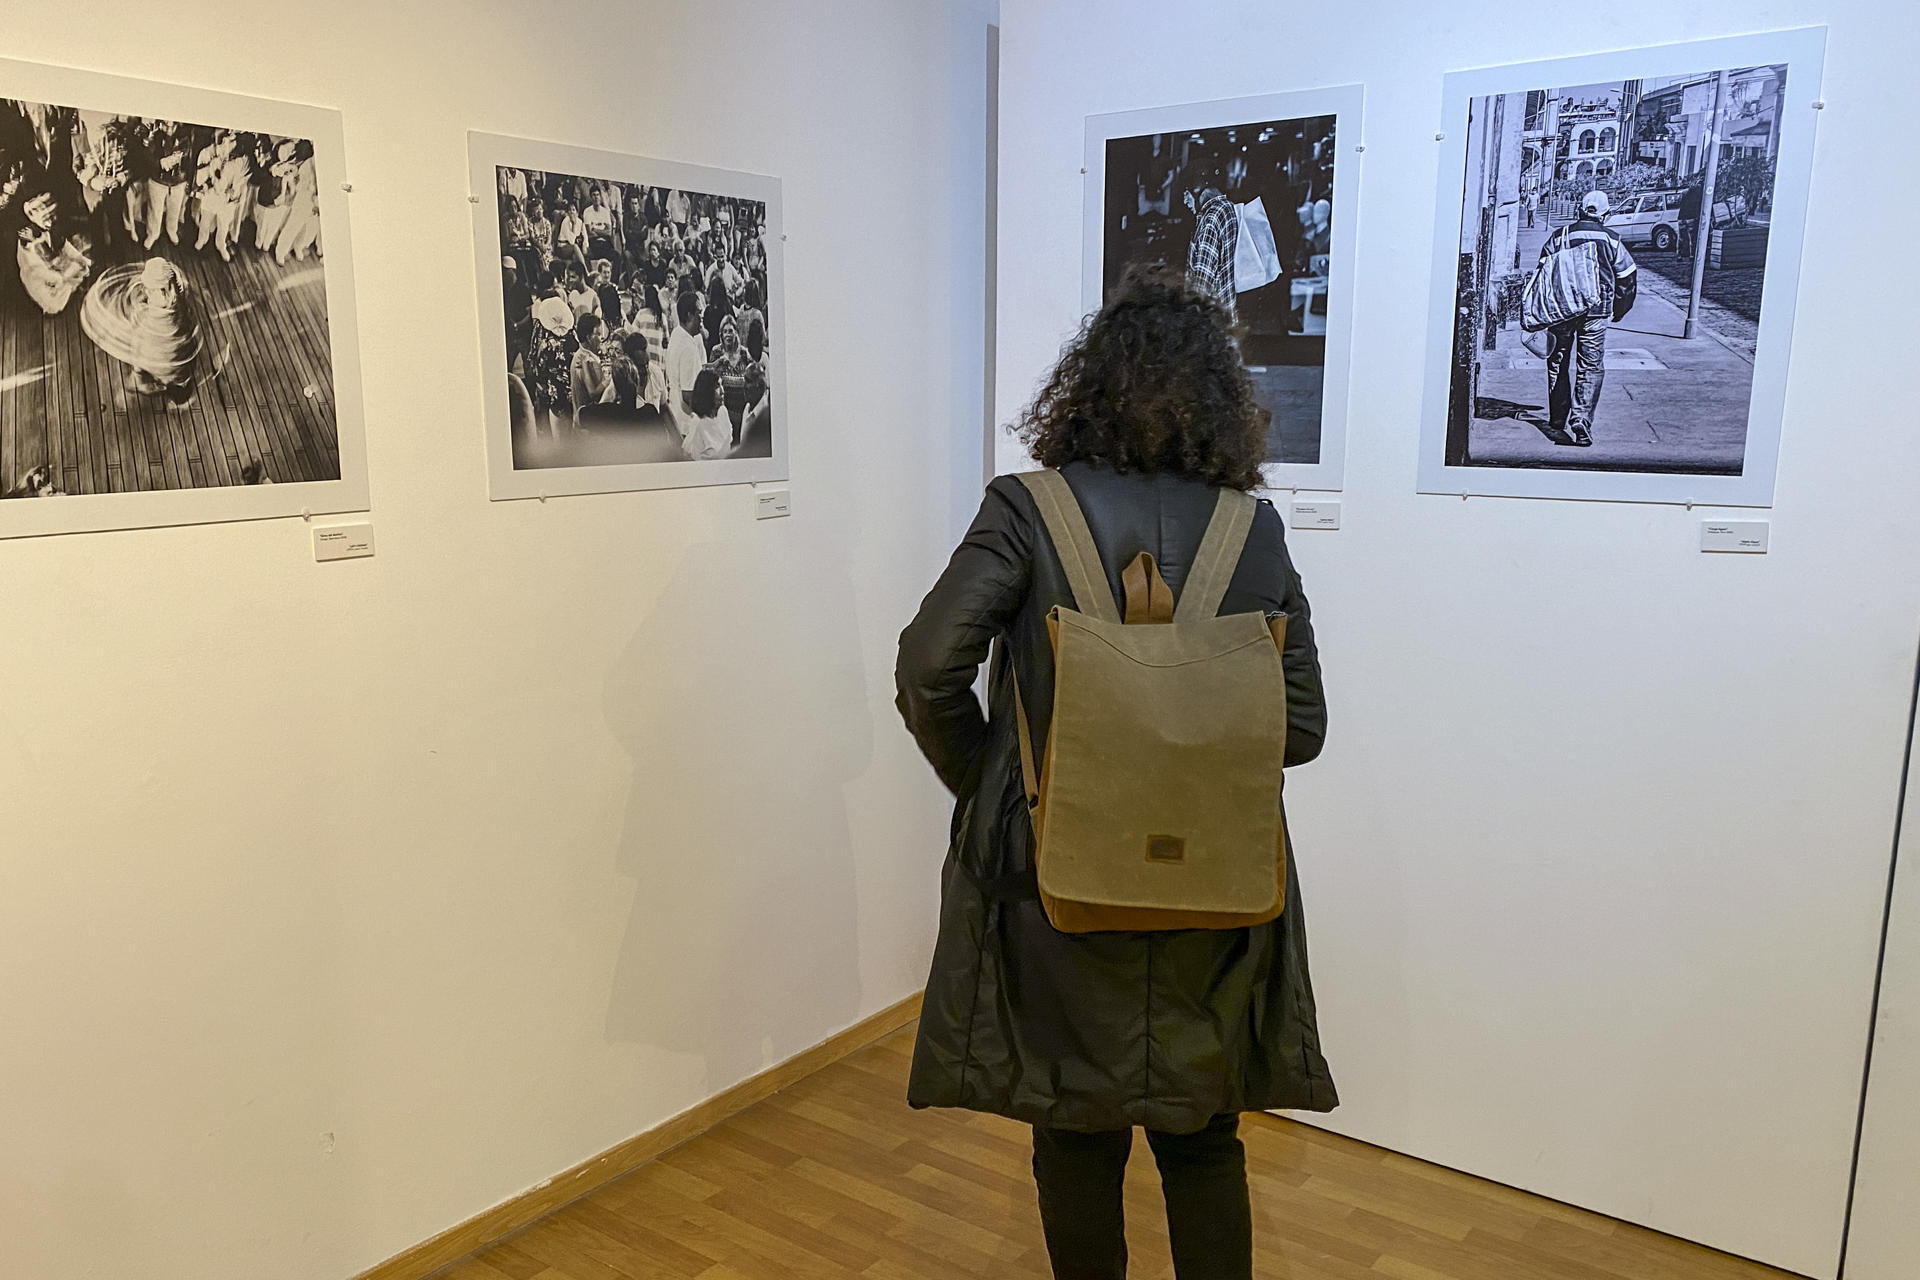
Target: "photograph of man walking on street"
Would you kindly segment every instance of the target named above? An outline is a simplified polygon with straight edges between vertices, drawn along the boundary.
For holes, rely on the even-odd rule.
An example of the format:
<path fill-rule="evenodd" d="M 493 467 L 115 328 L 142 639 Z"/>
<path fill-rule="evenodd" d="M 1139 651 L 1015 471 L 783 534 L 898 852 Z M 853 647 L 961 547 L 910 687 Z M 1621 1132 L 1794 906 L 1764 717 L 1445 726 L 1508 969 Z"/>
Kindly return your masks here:
<path fill-rule="evenodd" d="M 1700 47 L 1647 50 L 1566 64 L 1462 74 L 1452 102 L 1464 140 L 1447 151 L 1461 198 L 1457 240 L 1448 228 L 1451 340 L 1441 480 L 1422 472 L 1428 491 L 1530 493 L 1525 480 L 1494 480 L 1492 472 L 1608 473 L 1620 479 L 1547 482 L 1540 496 L 1653 497 L 1656 486 L 1635 486 L 1624 477 L 1740 477 L 1765 473 L 1769 493 L 1792 290 L 1775 306 L 1769 261 L 1793 275 L 1805 189 L 1797 158 L 1808 145 L 1807 89 L 1784 61 L 1700 63 L 1695 71 L 1524 86 L 1530 76 L 1684 66 L 1690 51 L 1711 58 L 1775 52 L 1757 43 L 1805 32 Z M 1775 225 L 1784 147 L 1795 159 L 1793 217 Z M 1758 422 L 1766 456 L 1750 454 Z M 1817 83 L 1817 61 L 1803 73 Z"/>
<path fill-rule="evenodd" d="M 1637 293 L 1637 266 L 1619 235 L 1605 225 L 1611 208 L 1606 192 L 1594 189 L 1582 199 L 1579 219 L 1550 234 L 1522 299 L 1522 327 L 1529 333 L 1545 333 L 1548 342 L 1541 354 L 1546 362 L 1550 435 L 1582 448 L 1592 446 L 1590 431 L 1603 387 L 1608 332 L 1632 310 Z"/>

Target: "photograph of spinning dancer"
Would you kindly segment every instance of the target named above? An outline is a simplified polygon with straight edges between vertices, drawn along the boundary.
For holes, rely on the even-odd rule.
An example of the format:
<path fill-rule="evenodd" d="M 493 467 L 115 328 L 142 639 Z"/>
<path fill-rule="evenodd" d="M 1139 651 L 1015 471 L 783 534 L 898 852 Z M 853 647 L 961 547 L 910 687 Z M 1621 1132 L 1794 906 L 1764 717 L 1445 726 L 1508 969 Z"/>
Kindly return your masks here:
<path fill-rule="evenodd" d="M 339 477 L 314 148 L 306 139 L 0 98 L 0 224 L 13 254 L 0 275 L 0 469 L 10 497 L 194 488 Z"/>

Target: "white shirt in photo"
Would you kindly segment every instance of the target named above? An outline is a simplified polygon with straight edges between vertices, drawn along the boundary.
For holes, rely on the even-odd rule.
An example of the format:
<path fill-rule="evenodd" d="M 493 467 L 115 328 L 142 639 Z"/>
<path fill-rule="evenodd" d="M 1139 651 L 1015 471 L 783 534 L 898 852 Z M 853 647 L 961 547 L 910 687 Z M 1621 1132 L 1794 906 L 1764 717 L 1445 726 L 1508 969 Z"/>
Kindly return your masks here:
<path fill-rule="evenodd" d="M 680 411 L 682 394 L 691 392 L 700 373 L 707 363 L 707 353 L 704 340 L 677 325 L 668 341 L 665 363 L 670 405 L 676 412 Z"/>
<path fill-rule="evenodd" d="M 684 450 L 692 460 L 710 460 L 724 457 L 732 447 L 732 426 L 730 417 L 723 406 L 712 416 L 702 417 L 684 409 L 677 409 L 675 420 L 679 427 Z"/>

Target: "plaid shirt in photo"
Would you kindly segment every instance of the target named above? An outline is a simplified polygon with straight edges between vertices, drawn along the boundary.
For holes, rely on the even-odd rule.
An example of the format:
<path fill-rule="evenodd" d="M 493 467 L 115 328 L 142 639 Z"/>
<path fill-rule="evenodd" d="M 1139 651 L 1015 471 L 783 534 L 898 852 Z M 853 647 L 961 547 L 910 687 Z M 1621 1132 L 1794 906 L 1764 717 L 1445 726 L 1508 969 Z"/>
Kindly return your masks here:
<path fill-rule="evenodd" d="M 1220 305 L 1231 319 L 1237 318 L 1235 279 L 1235 258 L 1238 245 L 1238 212 L 1233 202 L 1224 195 L 1213 193 L 1199 206 L 1196 227 L 1189 251 L 1188 284 L 1194 291 Z"/>

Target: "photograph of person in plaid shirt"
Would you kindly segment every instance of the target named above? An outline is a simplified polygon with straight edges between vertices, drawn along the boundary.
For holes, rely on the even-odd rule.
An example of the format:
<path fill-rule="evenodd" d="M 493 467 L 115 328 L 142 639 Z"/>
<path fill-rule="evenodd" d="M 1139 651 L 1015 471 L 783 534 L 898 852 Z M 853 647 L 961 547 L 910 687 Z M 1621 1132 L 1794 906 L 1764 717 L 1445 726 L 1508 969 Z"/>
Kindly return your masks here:
<path fill-rule="evenodd" d="M 1235 260 L 1240 230 L 1239 213 L 1235 204 L 1218 189 L 1213 175 L 1209 175 L 1208 184 L 1197 194 L 1188 191 L 1185 200 L 1187 208 L 1195 214 L 1196 223 L 1188 254 L 1187 269 L 1188 283 L 1196 292 L 1220 305 L 1231 320 L 1237 321 L 1237 291 L 1235 285 Z"/>
<path fill-rule="evenodd" d="M 1105 142 L 1102 267 L 1104 289 L 1111 290 L 1130 265 L 1180 272 L 1195 291 L 1217 303 L 1235 323 L 1258 400 L 1272 415 L 1267 462 L 1313 464 L 1321 462 L 1336 117 L 1314 116 L 1110 139 Z M 1244 223 L 1256 238 L 1274 278 L 1248 280 L 1239 269 Z M 1266 220 L 1248 215 L 1257 200 Z"/>

